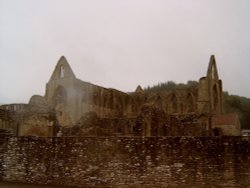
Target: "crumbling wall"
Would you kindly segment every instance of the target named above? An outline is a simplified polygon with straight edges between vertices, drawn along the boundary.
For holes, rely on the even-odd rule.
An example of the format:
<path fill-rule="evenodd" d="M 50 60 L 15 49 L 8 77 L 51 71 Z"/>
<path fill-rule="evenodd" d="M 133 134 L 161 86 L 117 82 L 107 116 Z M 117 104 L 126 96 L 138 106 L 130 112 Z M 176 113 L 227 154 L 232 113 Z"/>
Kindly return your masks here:
<path fill-rule="evenodd" d="M 92 111 L 92 112 L 85 113 L 76 124 L 76 125 L 69 129 L 65 128 L 63 128 L 63 135 L 72 136 L 118 136 L 116 135 L 123 136 L 132 136 L 132 128 L 135 122 L 135 119 L 121 118 L 102 118 L 98 117 L 97 113 Z"/>
<path fill-rule="evenodd" d="M 49 119 L 49 115 L 48 114 L 44 114 L 30 113 L 29 115 L 25 114 L 27 115 L 23 116 L 22 124 L 20 124 L 19 129 L 19 136 L 23 136 L 27 135 L 34 136 L 48 136 L 49 134 L 49 126 L 50 124 Z"/>
<path fill-rule="evenodd" d="M 107 118 L 99 117 L 96 112 L 89 112 L 84 114 L 76 124 L 76 125 L 71 128 L 63 128 L 63 134 L 69 136 L 134 136 L 148 136 L 146 137 L 155 136 L 205 136 L 209 135 L 208 117 L 204 115 L 204 117 L 198 114 L 193 113 L 191 114 L 182 114 L 168 115 L 162 110 L 153 105 L 143 105 L 138 116 L 133 118 L 123 117 L 118 118 L 108 117 Z"/>
<path fill-rule="evenodd" d="M 142 138 L 120 137 L 104 137 L 100 138 L 92 137 L 60 137 L 48 138 L 14 137 L 7 139 L 0 138 L 0 180 L 7 181 L 22 182 L 42 184 L 67 185 L 85 187 L 190 187 L 248 187 L 250 182 L 250 142 L 241 140 L 241 137 L 152 137 Z"/>
<path fill-rule="evenodd" d="M 0 129 L 11 129 L 16 130 L 16 125 L 15 118 L 16 114 L 13 112 L 9 110 L 3 109 L 0 108 Z"/>

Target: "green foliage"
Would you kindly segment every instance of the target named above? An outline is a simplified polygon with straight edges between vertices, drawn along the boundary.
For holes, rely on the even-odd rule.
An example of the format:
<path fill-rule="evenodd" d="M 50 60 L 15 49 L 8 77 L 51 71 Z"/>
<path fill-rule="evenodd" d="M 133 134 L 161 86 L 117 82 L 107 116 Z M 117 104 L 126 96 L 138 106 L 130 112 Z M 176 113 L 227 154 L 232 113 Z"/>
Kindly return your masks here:
<path fill-rule="evenodd" d="M 145 93 L 146 92 L 157 92 L 166 91 L 170 91 L 174 89 L 182 89 L 193 88 L 197 86 L 198 84 L 198 82 L 196 81 L 188 81 L 186 84 L 182 83 L 176 83 L 173 81 L 167 81 L 169 82 L 161 83 L 160 83 L 151 87 L 149 86 L 146 88 L 144 88 Z"/>
<path fill-rule="evenodd" d="M 250 129 L 250 98 L 243 97 L 235 95 L 229 95 L 228 92 L 224 92 L 223 94 L 224 100 L 224 109 L 226 113 L 236 112 L 237 113 L 240 115 L 240 120 L 242 128 L 243 129 Z"/>

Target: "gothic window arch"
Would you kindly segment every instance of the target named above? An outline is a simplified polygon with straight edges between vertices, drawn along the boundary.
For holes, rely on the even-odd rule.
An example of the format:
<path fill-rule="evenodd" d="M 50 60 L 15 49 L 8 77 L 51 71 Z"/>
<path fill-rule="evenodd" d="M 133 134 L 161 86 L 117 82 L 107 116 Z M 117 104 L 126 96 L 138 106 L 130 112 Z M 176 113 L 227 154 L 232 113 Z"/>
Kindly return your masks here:
<path fill-rule="evenodd" d="M 160 96 L 158 96 L 155 103 L 157 108 L 162 109 L 162 100 Z"/>
<path fill-rule="evenodd" d="M 177 113 L 178 111 L 178 103 L 176 95 L 173 95 L 171 99 L 171 104 L 172 102 L 171 108 L 172 106 L 171 112 L 173 113 Z"/>
<path fill-rule="evenodd" d="M 218 90 L 216 85 L 214 85 L 213 88 L 213 110 L 216 110 L 217 109 L 218 101 Z"/>
<path fill-rule="evenodd" d="M 61 66 L 60 69 L 60 78 L 64 78 L 65 74 L 65 71 L 64 66 Z"/>
<path fill-rule="evenodd" d="M 212 79 L 215 79 L 215 68 L 213 64 L 212 68 L 211 73 L 212 71 Z"/>
<path fill-rule="evenodd" d="M 186 112 L 194 112 L 194 103 L 192 95 L 190 93 L 187 95 L 186 102 Z"/>

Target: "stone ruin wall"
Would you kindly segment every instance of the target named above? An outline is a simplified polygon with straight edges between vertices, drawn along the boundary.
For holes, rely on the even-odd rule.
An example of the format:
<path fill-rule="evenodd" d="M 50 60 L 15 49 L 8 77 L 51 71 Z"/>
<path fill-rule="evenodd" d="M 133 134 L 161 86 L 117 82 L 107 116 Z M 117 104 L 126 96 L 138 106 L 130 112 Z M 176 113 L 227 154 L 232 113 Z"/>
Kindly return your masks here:
<path fill-rule="evenodd" d="M 16 135 L 23 136 L 27 135 L 40 136 L 55 136 L 60 128 L 61 126 L 64 135 L 73 136 L 71 135 L 82 136 L 114 136 L 118 135 L 123 136 L 193 136 L 209 135 L 206 133 L 206 127 L 200 125 L 205 121 L 188 119 L 185 123 L 178 119 L 178 114 L 174 116 L 170 116 L 163 110 L 153 104 L 143 105 L 141 103 L 140 109 L 135 116 L 130 117 L 122 115 L 120 116 L 114 116 L 100 117 L 100 114 L 96 112 L 90 112 L 86 113 L 78 120 L 74 126 L 62 126 L 61 122 L 63 121 L 65 116 L 58 114 L 50 109 L 44 97 L 35 95 L 31 97 L 29 104 L 25 105 L 25 108 L 20 108 L 20 111 L 13 111 L 17 108 L 10 108 L 10 105 L 3 106 L 1 110 L 5 112 L 0 119 L 8 119 L 8 128 L 15 126 Z M 15 114 L 19 118 L 7 117 L 6 114 Z M 143 95 L 135 95 L 139 98 L 146 97 Z M 190 115 L 185 115 L 191 117 L 195 115 L 194 113 Z M 130 106 L 130 103 L 126 104 Z M 6 126 L 1 128 L 7 128 Z M 77 129 L 81 127 L 81 130 Z M 207 125 L 206 119 L 205 122 Z"/>
<path fill-rule="evenodd" d="M 103 136 L 109 135 L 138 136 L 198 136 L 211 135 L 211 120 L 211 116 L 223 113 L 222 104 L 222 82 L 219 78 L 214 56 L 211 56 L 206 77 L 200 79 L 198 85 L 183 89 L 174 89 L 170 91 L 158 92 L 144 92 L 139 85 L 135 92 L 131 93 L 126 93 L 113 89 L 109 89 L 86 82 L 80 80 L 76 78 L 65 57 L 61 57 L 49 81 L 46 86 L 45 96 L 33 95 L 27 105 L 18 104 L 4 105 L 0 107 L 16 114 L 18 118 L 10 121 L 0 115 L 0 128 L 15 128 L 16 135 L 55 136 L 60 127 L 67 129 L 73 128 L 81 123 L 81 119 L 85 119 L 86 113 L 94 112 L 97 114 L 96 121 L 102 119 L 103 125 L 100 129 L 105 129 Z M 204 116 L 195 120 L 183 121 L 182 116 L 200 116 Z M 230 130 L 234 135 L 238 135 L 239 130 L 235 130 L 234 124 L 231 129 L 226 125 L 222 125 Z M 152 110 L 147 113 L 143 110 L 148 107 L 157 109 L 159 113 L 155 114 Z M 82 128 L 88 129 L 88 127 L 81 125 Z M 90 136 L 97 135 L 92 132 Z M 89 136 L 88 135 L 84 134 L 80 136 Z M 127 126 L 124 122 L 128 122 Z M 89 132 L 85 130 L 81 132 Z"/>
<path fill-rule="evenodd" d="M 49 136 L 49 127 L 51 120 L 50 110 L 49 109 L 47 105 L 46 107 L 46 102 L 43 97 L 35 95 L 31 97 L 29 104 L 18 104 L 4 105 L 0 106 L 0 129 L 5 129 L 13 132 L 14 135 L 23 136 L 23 135 L 44 136 Z"/>
<path fill-rule="evenodd" d="M 240 137 L 148 137 L 141 138 L 137 137 L 58 137 L 45 138 L 33 137 L 1 137 L 0 142 L 0 180 L 5 181 L 20 182 L 42 184 L 62 185 L 86 187 L 168 187 L 197 187 L 201 188 L 214 187 L 249 187 L 250 181 L 250 142 Z"/>

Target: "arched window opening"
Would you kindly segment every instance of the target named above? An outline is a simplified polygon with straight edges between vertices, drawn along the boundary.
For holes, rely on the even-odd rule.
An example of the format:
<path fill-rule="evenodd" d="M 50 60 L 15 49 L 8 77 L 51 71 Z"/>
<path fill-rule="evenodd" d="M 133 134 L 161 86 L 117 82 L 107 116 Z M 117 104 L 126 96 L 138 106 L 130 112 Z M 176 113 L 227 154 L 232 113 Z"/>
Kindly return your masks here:
<path fill-rule="evenodd" d="M 213 90 L 213 109 L 216 110 L 217 109 L 218 101 L 218 91 L 216 85 L 214 85 Z"/>
<path fill-rule="evenodd" d="M 172 113 L 177 113 L 178 111 L 178 104 L 177 99 L 175 95 L 174 94 L 171 100 L 172 104 Z"/>
<path fill-rule="evenodd" d="M 60 78 L 64 78 L 65 75 L 63 74 L 65 73 L 64 70 L 64 66 L 61 66 L 60 69 Z"/>
<path fill-rule="evenodd" d="M 212 79 L 216 78 L 215 77 L 215 69 L 213 65 L 212 67 L 212 71 L 211 69 L 212 75 Z"/>
<path fill-rule="evenodd" d="M 186 102 L 186 111 L 189 112 L 193 112 L 194 110 L 194 104 L 193 99 L 190 93 L 187 97 Z"/>
<path fill-rule="evenodd" d="M 160 109 L 162 109 L 162 100 L 160 96 L 159 95 L 156 101 L 156 107 Z"/>

